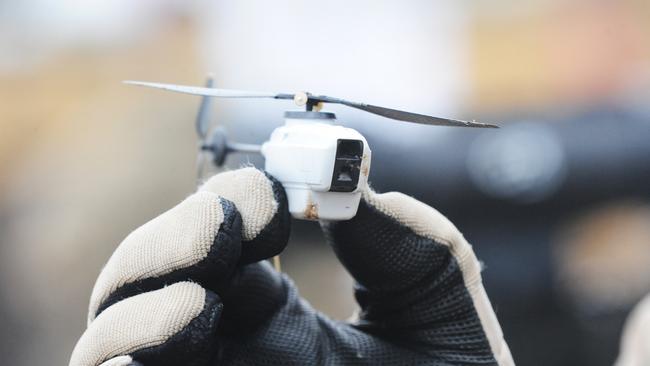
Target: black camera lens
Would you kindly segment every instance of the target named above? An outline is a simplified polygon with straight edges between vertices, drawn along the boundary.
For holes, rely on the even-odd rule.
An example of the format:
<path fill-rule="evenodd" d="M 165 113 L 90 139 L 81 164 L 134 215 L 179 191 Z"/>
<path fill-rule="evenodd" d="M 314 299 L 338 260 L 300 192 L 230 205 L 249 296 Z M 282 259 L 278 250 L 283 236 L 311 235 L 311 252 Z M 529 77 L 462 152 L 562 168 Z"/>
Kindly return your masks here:
<path fill-rule="evenodd" d="M 331 192 L 351 192 L 355 190 L 358 184 L 363 153 L 363 143 L 361 140 L 337 139 L 337 148 L 334 167 L 330 189 Z"/>

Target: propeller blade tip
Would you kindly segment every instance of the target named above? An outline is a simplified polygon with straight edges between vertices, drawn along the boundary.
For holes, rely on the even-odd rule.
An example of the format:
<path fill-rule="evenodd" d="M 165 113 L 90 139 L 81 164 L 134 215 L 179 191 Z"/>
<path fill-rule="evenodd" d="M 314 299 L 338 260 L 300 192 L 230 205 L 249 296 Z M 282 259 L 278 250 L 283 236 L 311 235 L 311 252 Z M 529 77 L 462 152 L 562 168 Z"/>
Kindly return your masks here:
<path fill-rule="evenodd" d="M 487 128 L 493 128 L 497 129 L 501 127 L 500 126 L 493 124 L 490 123 L 478 122 L 474 120 L 473 120 L 467 124 L 468 127 Z"/>
<path fill-rule="evenodd" d="M 146 83 L 145 82 L 130 80 L 123 80 L 122 83 L 124 84 L 131 85 L 135 85 L 142 86 Z"/>

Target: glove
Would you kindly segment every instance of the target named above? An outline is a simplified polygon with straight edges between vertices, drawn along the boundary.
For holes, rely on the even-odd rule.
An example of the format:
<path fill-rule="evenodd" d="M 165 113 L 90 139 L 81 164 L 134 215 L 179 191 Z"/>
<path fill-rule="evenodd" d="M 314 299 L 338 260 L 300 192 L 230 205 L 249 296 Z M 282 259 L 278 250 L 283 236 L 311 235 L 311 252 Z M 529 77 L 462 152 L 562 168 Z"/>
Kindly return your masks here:
<path fill-rule="evenodd" d="M 275 271 L 265 260 L 281 252 L 287 244 L 290 227 L 286 196 L 282 187 L 275 179 L 251 167 L 216 175 L 180 204 L 131 233 L 118 247 L 100 274 L 91 296 L 87 328 L 74 348 L 69 366 L 175 365 L 179 366 L 236 365 L 318 365 L 322 364 L 387 365 L 421 364 L 428 365 L 512 365 L 513 361 L 481 282 L 479 264 L 470 246 L 454 226 L 437 211 L 401 193 L 376 194 L 368 189 L 364 194 L 357 215 L 349 221 L 321 223 L 325 235 L 338 257 L 357 282 L 355 293 L 360 309 L 357 322 L 349 323 L 334 321 L 317 312 L 304 300 L 288 277 Z"/>
<path fill-rule="evenodd" d="M 616 361 L 615 366 L 645 366 L 650 365 L 650 293 L 636 305 L 636 306 L 627 318 L 622 334 L 620 349 L 620 353 Z"/>

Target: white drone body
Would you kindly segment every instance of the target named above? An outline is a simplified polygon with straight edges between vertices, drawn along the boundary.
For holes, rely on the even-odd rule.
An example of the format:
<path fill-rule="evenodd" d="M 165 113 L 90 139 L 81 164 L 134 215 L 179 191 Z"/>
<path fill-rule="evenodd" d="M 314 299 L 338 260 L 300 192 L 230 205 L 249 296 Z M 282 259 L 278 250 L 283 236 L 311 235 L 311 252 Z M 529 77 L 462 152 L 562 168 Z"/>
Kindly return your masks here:
<path fill-rule="evenodd" d="M 356 130 L 333 124 L 335 120 L 334 113 L 318 112 L 297 112 L 285 112 L 285 125 L 277 128 L 272 133 L 269 140 L 262 145 L 261 152 L 266 161 L 265 170 L 281 182 L 286 191 L 290 212 L 294 218 L 310 220 L 348 220 L 356 215 L 362 192 L 367 186 L 371 157 L 371 151 L 365 138 Z"/>

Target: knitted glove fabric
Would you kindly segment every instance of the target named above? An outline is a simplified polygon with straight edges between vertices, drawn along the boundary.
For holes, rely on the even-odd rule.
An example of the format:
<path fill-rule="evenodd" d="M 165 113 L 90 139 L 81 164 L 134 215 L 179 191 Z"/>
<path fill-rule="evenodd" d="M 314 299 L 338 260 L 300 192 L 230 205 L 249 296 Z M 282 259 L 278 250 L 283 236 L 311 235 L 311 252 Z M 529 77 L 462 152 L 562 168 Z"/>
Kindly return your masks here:
<path fill-rule="evenodd" d="M 284 189 L 275 179 L 252 167 L 213 176 L 198 192 L 167 212 L 131 233 L 116 250 L 100 274 L 91 297 L 87 328 L 73 351 L 69 366 L 179 365 L 186 366 L 239 365 L 423 365 L 514 364 L 482 285 L 478 263 L 470 246 L 454 226 L 435 210 L 409 197 L 395 193 L 379 195 L 367 190 L 355 218 L 342 222 L 321 223 L 325 235 L 341 261 L 358 282 L 355 293 L 361 309 L 358 321 L 351 323 L 334 321 L 316 311 L 304 300 L 288 277 L 275 271 L 263 260 L 281 252 L 287 244 L 290 221 Z"/>

